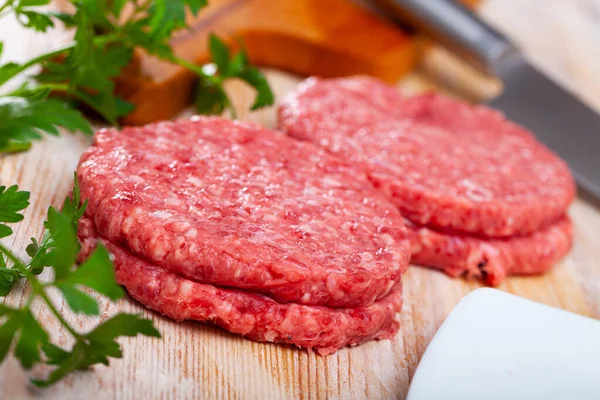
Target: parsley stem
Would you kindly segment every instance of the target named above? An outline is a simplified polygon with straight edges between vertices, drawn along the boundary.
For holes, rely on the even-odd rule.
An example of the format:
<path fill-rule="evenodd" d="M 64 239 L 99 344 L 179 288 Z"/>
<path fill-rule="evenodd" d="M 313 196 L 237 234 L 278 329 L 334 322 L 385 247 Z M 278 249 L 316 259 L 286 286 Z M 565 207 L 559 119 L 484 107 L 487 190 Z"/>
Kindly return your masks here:
<path fill-rule="evenodd" d="M 72 328 L 70 324 L 67 322 L 56 308 L 45 291 L 45 287 L 40 282 L 27 268 L 23 261 L 16 256 L 10 249 L 0 242 L 0 252 L 7 256 L 9 260 L 13 262 L 14 266 L 20 272 L 24 275 L 31 286 L 32 290 L 32 295 L 27 302 L 28 306 L 37 293 L 44 301 L 55 316 L 64 327 L 70 332 L 73 337 L 79 341 L 83 341 L 84 337 Z"/>
<path fill-rule="evenodd" d="M 78 90 L 74 91 L 70 89 L 69 85 L 65 83 L 39 83 L 36 85 L 36 89 L 48 89 L 54 92 L 59 92 L 66 93 L 83 102 L 108 121 L 114 125 L 118 123 L 111 116 L 104 113 L 102 109 L 98 108 L 90 98 L 89 94 Z M 19 90 L 14 91 L 16 92 L 12 92 L 8 95 L 19 95 Z"/>
<path fill-rule="evenodd" d="M 69 44 L 71 45 L 64 46 L 55 50 L 41 55 L 30 60 L 23 64 L 21 64 L 16 68 L 12 69 L 10 74 L 7 74 L 0 83 L 0 84 L 9 80 L 13 77 L 23 72 L 33 66 L 40 63 L 57 56 L 65 52 L 74 48 L 74 44 Z"/>
<path fill-rule="evenodd" d="M 27 302 L 27 305 L 30 305 L 36 292 L 37 293 L 42 290 L 42 286 L 36 277 L 27 269 L 26 265 L 5 246 L 0 242 L 0 253 L 7 255 L 8 259 L 12 261 L 15 268 L 26 278 L 30 285 L 32 290 L 31 294 Z"/>
<path fill-rule="evenodd" d="M 68 86 L 67 84 L 59 83 L 39 83 L 34 87 L 37 89 L 41 88 L 42 89 L 48 89 L 52 91 L 55 91 L 64 92 L 68 91 Z M 15 91 L 10 93 L 9 95 L 15 96 L 19 96 L 20 90 L 18 89 Z"/>
<path fill-rule="evenodd" d="M 38 292 L 40 296 L 44 301 L 47 305 L 50 310 L 59 321 L 68 331 L 76 340 L 81 341 L 83 340 L 83 336 L 72 328 L 72 326 L 67 322 L 54 305 L 49 297 L 43 289 Z"/>
<path fill-rule="evenodd" d="M 4 244 L 0 243 L 0 252 L 7 256 L 9 260 L 13 262 L 14 266 L 20 272 L 31 282 L 32 282 L 32 286 L 36 289 L 40 286 L 37 280 L 33 274 L 28 270 L 23 262 L 18 257 L 13 254 L 11 250 L 7 248 Z"/>
<path fill-rule="evenodd" d="M 184 59 L 178 57 L 174 55 L 172 55 L 166 59 L 166 60 L 174 63 L 192 71 L 193 72 L 202 77 L 208 79 L 212 82 L 214 81 L 214 77 L 204 72 L 201 67 L 195 64 Z"/>

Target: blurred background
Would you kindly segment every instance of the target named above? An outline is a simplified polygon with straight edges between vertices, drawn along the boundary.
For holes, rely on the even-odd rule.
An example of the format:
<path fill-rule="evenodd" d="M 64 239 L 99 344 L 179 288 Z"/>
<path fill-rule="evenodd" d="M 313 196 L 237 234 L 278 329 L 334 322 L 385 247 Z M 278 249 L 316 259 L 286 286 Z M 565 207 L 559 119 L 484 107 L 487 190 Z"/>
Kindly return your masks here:
<path fill-rule="evenodd" d="M 518 44 L 535 64 L 552 75 L 556 80 L 566 85 L 595 107 L 600 108 L 600 76 L 598 72 L 600 64 L 600 0 L 464 0 L 490 23 Z M 0 36 L 5 40 L 2 61 L 20 60 L 70 38 L 68 33 L 54 32 L 50 35 L 35 33 L 31 30 L 20 29 L 16 21 L 10 17 L 3 19 L 0 25 Z M 447 53 L 436 47 L 422 61 L 421 65 L 425 64 L 428 70 L 437 71 L 450 87 L 461 86 L 468 91 L 467 96 L 474 95 L 472 84 L 462 85 L 462 81 L 472 75 L 472 71 L 457 69 Z M 64 0 L 54 1 L 53 8 L 65 7 Z M 368 0 L 353 0 L 365 6 L 370 5 Z M 18 82 L 12 82 L 11 86 L 3 85 L 3 91 L 15 86 Z M 228 3 L 222 0 L 212 0 L 210 4 Z M 413 86 L 407 84 L 408 91 Z M 487 88 L 492 92 L 494 88 Z"/>

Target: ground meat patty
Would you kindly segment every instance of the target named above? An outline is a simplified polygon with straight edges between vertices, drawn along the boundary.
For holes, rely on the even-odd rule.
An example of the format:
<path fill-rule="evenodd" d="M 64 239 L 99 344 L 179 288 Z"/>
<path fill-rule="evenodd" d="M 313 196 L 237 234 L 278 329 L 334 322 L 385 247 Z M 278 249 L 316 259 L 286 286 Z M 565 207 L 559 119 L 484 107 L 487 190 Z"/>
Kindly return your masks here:
<path fill-rule="evenodd" d="M 385 199 L 357 169 L 309 143 L 297 141 L 250 123 L 239 123 L 217 118 L 198 118 L 192 121 L 166 122 L 119 131 L 103 130 L 96 135 L 95 144 L 83 154 L 77 171 L 83 199 L 89 200 L 87 212 L 103 237 L 166 269 L 196 281 L 263 292 L 280 302 L 347 307 L 368 305 L 388 294 L 409 264 L 410 246 L 403 220 L 396 208 Z"/>
<path fill-rule="evenodd" d="M 435 94 L 404 98 L 393 88 L 373 79 L 359 77 L 352 78 L 321 80 L 312 78 L 301 84 L 297 90 L 286 97 L 279 108 L 279 126 L 291 136 L 316 143 L 333 153 L 364 167 L 369 177 L 399 208 L 404 216 L 415 224 L 449 232 L 495 237 L 530 234 L 560 218 L 574 197 L 575 184 L 566 164 L 541 144 L 525 129 L 505 119 L 498 113 L 483 106 L 475 106 Z"/>
<path fill-rule="evenodd" d="M 568 253 L 572 245 L 572 228 L 570 219 L 565 216 L 554 223 L 528 236 L 485 240 L 478 238 L 467 236 L 444 234 L 431 229 L 409 225 L 409 229 L 413 232 L 412 240 L 413 246 L 413 263 L 438 268 L 452 276 L 468 275 L 481 278 L 488 284 L 495 286 L 508 275 L 512 274 L 527 275 L 541 273 L 548 270 Z"/>
<path fill-rule="evenodd" d="M 324 355 L 349 345 L 356 345 L 372 339 L 390 339 L 397 331 L 399 326 L 394 318 L 402 303 L 401 287 L 398 283 L 387 296 L 367 307 L 333 309 L 321 306 L 309 306 L 290 303 L 281 304 L 266 296 L 239 290 L 222 288 L 189 280 L 143 260 L 119 246 L 102 240 L 114 257 L 117 281 L 125 287 L 131 296 L 148 307 L 176 320 L 194 320 L 213 323 L 229 331 L 253 340 L 293 344 L 301 347 L 312 348 Z M 84 217 L 80 223 L 79 234 L 82 244 L 81 259 L 85 259 L 97 242 L 91 220 Z"/>

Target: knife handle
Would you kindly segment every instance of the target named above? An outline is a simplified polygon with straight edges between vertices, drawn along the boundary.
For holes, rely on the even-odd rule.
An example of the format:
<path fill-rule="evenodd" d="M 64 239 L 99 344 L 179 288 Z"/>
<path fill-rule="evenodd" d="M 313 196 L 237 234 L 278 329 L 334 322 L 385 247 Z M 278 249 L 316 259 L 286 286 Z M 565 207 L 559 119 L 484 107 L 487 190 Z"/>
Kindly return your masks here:
<path fill-rule="evenodd" d="M 429 36 L 452 50 L 485 72 L 494 73 L 500 62 L 520 53 L 514 45 L 500 33 L 491 27 L 465 7 L 452 0 L 375 0 L 383 9 L 389 11 L 393 17 L 425 33 Z"/>

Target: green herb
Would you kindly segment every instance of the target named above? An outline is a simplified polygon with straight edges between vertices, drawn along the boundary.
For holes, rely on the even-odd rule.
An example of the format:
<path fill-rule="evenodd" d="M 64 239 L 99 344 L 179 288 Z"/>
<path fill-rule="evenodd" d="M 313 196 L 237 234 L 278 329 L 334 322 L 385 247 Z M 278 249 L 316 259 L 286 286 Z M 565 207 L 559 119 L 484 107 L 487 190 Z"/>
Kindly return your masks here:
<path fill-rule="evenodd" d="M 109 358 L 122 358 L 122 351 L 116 339 L 120 337 L 142 335 L 156 337 L 161 337 L 150 320 L 143 319 L 138 315 L 121 313 L 101 323 L 92 330 L 85 333 L 79 332 L 65 320 L 48 295 L 49 288 L 59 289 L 73 313 L 98 316 L 100 312 L 97 300 L 88 293 L 93 291 L 113 301 L 124 296 L 124 292 L 116 282 L 113 265 L 106 249 L 100 244 L 79 268 L 74 267 L 80 247 L 76 233 L 79 220 L 85 211 L 86 203 L 81 204 L 78 184 L 76 177 L 72 197 L 65 199 L 61 212 L 49 207 L 43 239 L 39 242 L 33 238 L 25 250 L 31 258 L 27 263 L 0 242 L 0 296 L 6 296 L 17 281 L 22 278 L 27 281 L 30 293 L 26 301 L 19 309 L 0 304 L 0 363 L 14 347 L 14 354 L 24 368 L 29 369 L 38 364 L 54 366 L 46 380 L 32 380 L 32 384 L 43 387 L 55 383 L 71 372 L 87 368 L 95 364 L 109 365 Z M 21 213 L 29 204 L 29 194 L 13 186 L 7 189 L 0 186 L 0 237 L 11 235 L 12 229 L 5 223 L 15 223 L 24 219 Z M 48 333 L 30 310 L 33 300 L 40 300 L 73 338 L 75 343 L 69 351 L 52 343 Z M 53 273 L 52 281 L 42 281 L 36 277 L 46 268 L 50 268 Z"/>
<path fill-rule="evenodd" d="M 273 95 L 262 73 L 250 65 L 243 49 L 230 58 L 229 48 L 215 36 L 210 37 L 210 49 L 217 71 L 210 71 L 176 56 L 168 43 L 174 32 L 186 28 L 186 13 L 198 14 L 206 4 L 206 0 L 72 0 L 75 10 L 72 14 L 41 12 L 33 7 L 49 4 L 49 0 L 0 0 L 0 17 L 13 13 L 23 26 L 42 32 L 60 22 L 67 27 L 76 28 L 74 42 L 36 57 L 24 63 L 6 63 L 0 66 L 0 87 L 11 79 L 35 66 L 42 67 L 41 72 L 32 75 L 24 87 L 0 97 L 0 152 L 11 152 L 29 149 L 31 141 L 41 138 L 40 133 L 58 134 L 57 127 L 91 133 L 91 126 L 73 106 L 79 103 L 86 105 L 109 123 L 116 125 L 119 117 L 126 115 L 133 110 L 133 106 L 115 95 L 114 79 L 131 60 L 134 49 L 139 48 L 164 60 L 185 67 L 198 75 L 195 104 L 198 112 L 212 114 L 221 113 L 228 108 L 235 117 L 235 111 L 223 88 L 224 81 L 233 78 L 241 79 L 256 89 L 257 93 L 252 110 L 274 103 Z M 61 99 L 49 98 L 50 93 L 61 93 Z M 2 42 L 0 42 L 0 57 L 2 52 Z"/>
<path fill-rule="evenodd" d="M 258 69 L 250 65 L 246 53 L 242 50 L 238 51 L 232 58 L 230 55 L 230 51 L 226 44 L 215 35 L 211 35 L 209 41 L 211 56 L 217 68 L 214 74 L 210 74 L 208 79 L 200 83 L 198 94 L 196 98 L 196 107 L 199 113 L 221 113 L 227 107 L 232 105 L 223 88 L 223 84 L 224 80 L 232 78 L 241 79 L 256 89 L 257 93 L 256 97 L 251 109 L 255 110 L 274 103 L 274 97 L 264 76 Z M 235 111 L 232 110 L 235 116 Z"/>

